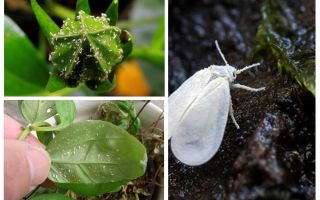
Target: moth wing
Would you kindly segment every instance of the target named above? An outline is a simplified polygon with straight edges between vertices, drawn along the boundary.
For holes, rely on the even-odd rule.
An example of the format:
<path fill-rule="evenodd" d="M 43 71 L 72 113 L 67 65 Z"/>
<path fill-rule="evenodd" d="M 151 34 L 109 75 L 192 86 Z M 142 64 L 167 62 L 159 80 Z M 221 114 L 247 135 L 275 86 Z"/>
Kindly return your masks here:
<path fill-rule="evenodd" d="M 169 130 L 175 133 L 171 139 L 171 148 L 174 155 L 182 162 L 188 165 L 194 166 L 203 164 L 213 157 L 221 144 L 223 137 L 228 116 L 230 101 L 230 90 L 229 83 L 225 78 L 218 77 L 210 82 L 199 95 L 196 99 L 187 109 L 180 120 L 176 122 L 177 124 L 174 130 Z"/>
<path fill-rule="evenodd" d="M 177 123 L 181 118 L 185 110 L 190 106 L 203 90 L 206 86 L 212 79 L 212 72 L 207 68 L 205 68 L 197 72 L 189 78 L 174 92 L 169 96 L 168 105 L 169 109 L 168 114 L 168 123 L 169 131 L 168 135 L 170 136 L 168 138 L 169 140 L 174 133 L 175 127 Z"/>

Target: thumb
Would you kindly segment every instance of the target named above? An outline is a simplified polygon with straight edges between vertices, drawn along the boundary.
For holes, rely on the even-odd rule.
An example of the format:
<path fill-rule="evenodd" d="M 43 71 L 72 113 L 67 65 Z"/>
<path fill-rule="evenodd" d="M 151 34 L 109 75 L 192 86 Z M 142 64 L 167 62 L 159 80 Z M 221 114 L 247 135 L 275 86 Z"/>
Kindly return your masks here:
<path fill-rule="evenodd" d="M 43 182 L 47 178 L 50 167 L 50 159 L 48 153 L 43 149 L 27 143 L 20 141 L 5 139 L 4 144 L 4 186 L 5 199 L 12 200 L 20 199 L 33 189 L 39 184 Z"/>

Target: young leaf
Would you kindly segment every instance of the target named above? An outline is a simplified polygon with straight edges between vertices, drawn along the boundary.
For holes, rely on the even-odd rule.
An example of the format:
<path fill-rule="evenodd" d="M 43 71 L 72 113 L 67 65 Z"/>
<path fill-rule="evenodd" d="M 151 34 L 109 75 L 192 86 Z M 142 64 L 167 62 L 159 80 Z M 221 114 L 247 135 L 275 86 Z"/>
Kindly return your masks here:
<path fill-rule="evenodd" d="M 33 124 L 38 122 L 42 122 L 53 116 L 57 113 L 55 107 L 54 101 L 40 100 L 23 100 L 25 101 L 20 101 L 19 104 L 20 110 L 23 116 L 29 123 Z"/>
<path fill-rule="evenodd" d="M 50 141 L 54 138 L 54 134 L 53 130 L 52 132 L 44 132 L 38 131 L 37 133 L 37 137 L 40 142 L 45 145 L 48 145 Z"/>
<path fill-rule="evenodd" d="M 38 195 L 34 197 L 33 197 L 29 200 L 72 200 L 72 198 L 70 198 L 62 194 L 52 193 L 54 194 L 44 194 Z"/>
<path fill-rule="evenodd" d="M 51 43 L 52 39 L 52 34 L 54 34 L 58 32 L 59 31 L 59 27 L 56 24 L 47 14 L 39 5 L 36 0 L 31 0 L 31 3 L 32 9 L 41 28 L 45 36 L 50 43 Z"/>
<path fill-rule="evenodd" d="M 65 82 L 67 86 L 73 87 L 77 86 L 80 82 L 92 82 L 97 83 L 89 85 L 94 88 L 92 89 L 98 88 L 100 83 L 105 83 L 108 79 L 108 75 L 115 66 L 123 60 L 124 52 L 121 45 L 120 36 L 121 30 L 114 26 L 110 26 L 106 16 L 102 15 L 101 17 L 92 17 L 81 11 L 80 10 L 79 15 L 75 21 L 68 19 L 64 21 L 64 24 L 58 34 L 54 36 L 54 50 L 50 57 L 54 67 L 53 75 L 57 76 Z"/>
<path fill-rule="evenodd" d="M 63 128 L 71 124 L 73 121 L 76 115 L 76 108 L 74 102 L 70 100 L 57 100 L 59 101 L 55 101 L 55 104 L 57 112 L 59 116 L 60 121 L 59 128 Z"/>
<path fill-rule="evenodd" d="M 76 16 L 78 16 L 79 12 L 80 10 L 81 12 L 81 10 L 87 14 L 89 14 L 90 16 L 91 12 L 88 0 L 77 0 L 76 9 L 75 14 L 76 12 Z"/>
<path fill-rule="evenodd" d="M 134 39 L 131 33 L 125 30 L 122 30 L 120 37 L 121 41 L 121 47 L 123 50 L 123 57 L 122 61 L 126 60 L 127 58 L 131 53 L 133 49 L 133 47 Z"/>
<path fill-rule="evenodd" d="M 146 149 L 136 138 L 129 134 L 124 130 L 110 123 L 97 120 L 89 120 L 73 124 L 62 130 L 47 146 L 47 150 L 50 155 L 52 163 L 48 178 L 58 184 L 63 184 L 63 188 L 74 189 L 86 187 L 85 184 L 90 188 L 94 189 L 97 184 L 104 184 L 114 190 L 119 185 L 136 178 L 144 174 L 146 168 L 147 160 Z M 83 191 L 83 195 L 91 195 L 93 191 Z"/>
<path fill-rule="evenodd" d="M 48 66 L 45 60 L 33 45 L 22 30 L 8 17 L 4 15 L 4 77 L 5 81 L 4 86 L 4 90 L 5 96 L 12 96 L 35 95 L 40 95 L 45 91 L 45 87 L 48 80 L 49 74 Z"/>
<path fill-rule="evenodd" d="M 54 131 L 63 129 L 68 126 L 72 123 L 76 115 L 76 108 L 74 102 L 70 100 L 59 100 L 57 101 L 51 101 L 55 103 L 55 105 L 56 111 L 58 115 L 56 116 L 60 118 L 59 119 L 55 121 L 59 122 L 59 124 L 55 126 L 46 127 L 40 126 L 33 126 L 32 128 L 38 132 L 39 131 Z"/>
<path fill-rule="evenodd" d="M 128 125 L 127 130 L 128 131 L 132 134 L 136 134 L 140 129 L 141 128 L 141 124 L 140 120 L 137 116 L 137 114 L 134 106 L 132 101 L 117 101 L 118 106 L 122 109 L 121 110 L 127 113 L 128 113 L 128 117 L 130 120 Z"/>
<path fill-rule="evenodd" d="M 45 132 L 37 131 L 37 137 L 40 142 L 46 146 L 48 145 L 50 141 L 54 138 L 54 133 L 53 131 L 49 132 Z M 49 127 L 52 125 L 48 124 L 50 123 L 44 122 L 42 126 L 45 127 Z"/>
<path fill-rule="evenodd" d="M 111 3 L 106 11 L 106 14 L 107 16 L 110 20 L 110 25 L 115 26 L 118 20 L 118 0 L 113 0 L 112 3 Z"/>

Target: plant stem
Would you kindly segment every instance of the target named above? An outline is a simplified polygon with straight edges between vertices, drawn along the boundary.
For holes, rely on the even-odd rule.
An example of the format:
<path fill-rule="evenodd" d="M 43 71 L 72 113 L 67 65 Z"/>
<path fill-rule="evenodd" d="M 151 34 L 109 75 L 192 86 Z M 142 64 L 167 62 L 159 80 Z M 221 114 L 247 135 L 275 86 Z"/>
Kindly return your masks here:
<path fill-rule="evenodd" d="M 20 141 L 24 141 L 26 138 L 30 133 L 30 128 L 28 127 L 27 126 L 19 136 L 18 139 Z"/>

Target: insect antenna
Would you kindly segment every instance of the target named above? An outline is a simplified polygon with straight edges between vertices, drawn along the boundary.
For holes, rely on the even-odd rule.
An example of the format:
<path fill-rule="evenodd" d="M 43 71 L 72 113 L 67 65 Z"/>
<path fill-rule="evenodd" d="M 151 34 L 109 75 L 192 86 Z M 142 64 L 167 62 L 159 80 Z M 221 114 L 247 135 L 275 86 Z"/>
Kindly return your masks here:
<path fill-rule="evenodd" d="M 243 68 L 236 71 L 236 74 L 239 74 L 243 72 L 244 71 L 248 70 L 252 68 L 260 65 L 260 63 L 254 63 L 256 64 L 252 64 Z"/>
<path fill-rule="evenodd" d="M 226 65 L 229 65 L 225 58 L 225 57 L 221 50 L 217 41 L 218 40 L 215 40 L 215 44 L 219 53 L 224 61 Z"/>

